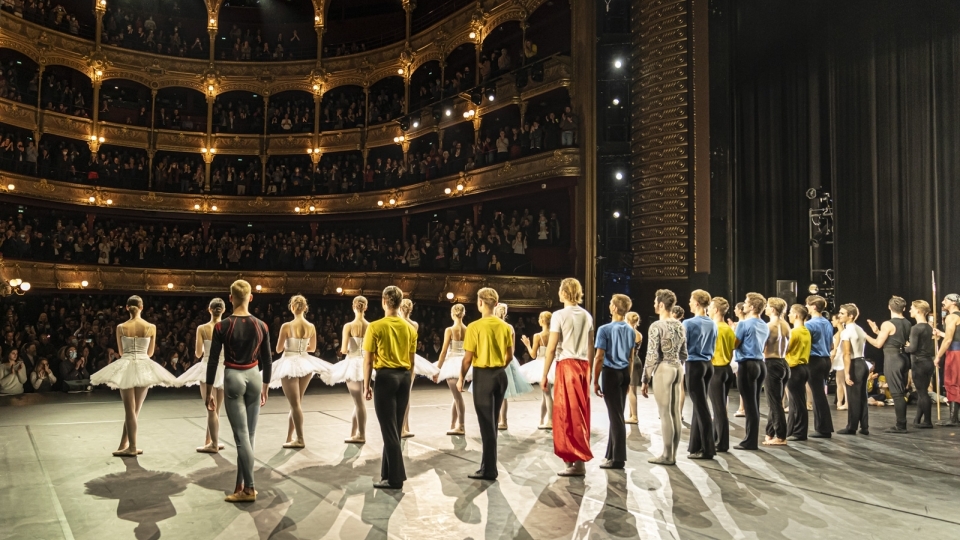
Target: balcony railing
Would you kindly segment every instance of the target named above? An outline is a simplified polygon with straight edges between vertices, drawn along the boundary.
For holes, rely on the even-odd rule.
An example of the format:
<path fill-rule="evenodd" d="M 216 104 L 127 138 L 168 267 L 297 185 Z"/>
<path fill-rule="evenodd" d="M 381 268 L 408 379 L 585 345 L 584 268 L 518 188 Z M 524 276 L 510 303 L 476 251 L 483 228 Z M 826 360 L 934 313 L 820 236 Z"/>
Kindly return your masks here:
<path fill-rule="evenodd" d="M 537 181 L 547 184 L 552 179 L 581 176 L 581 151 L 576 148 L 564 148 L 476 169 L 456 175 L 393 189 L 330 195 L 312 195 L 293 197 L 250 197 L 160 193 L 99 187 L 41 179 L 13 173 L 0 173 L 0 194 L 77 205 L 157 212 L 230 215 L 296 215 L 313 206 L 315 214 L 340 214 L 408 209 L 465 195 L 474 195 Z M 158 141 L 158 146 L 173 148 L 176 136 L 169 146 Z"/>
<path fill-rule="evenodd" d="M 261 294 L 299 294 L 329 297 L 360 295 L 375 297 L 388 285 L 397 285 L 414 300 L 436 302 L 473 302 L 480 287 L 491 287 L 498 291 L 501 302 L 505 302 L 515 309 L 546 309 L 557 307 L 556 291 L 559 287 L 560 278 L 493 275 L 459 275 L 373 272 L 369 273 L 345 273 L 252 271 L 248 272 L 226 271 L 149 269 L 114 266 L 64 265 L 0 259 L 0 274 L 6 282 L 17 277 L 31 284 L 30 294 L 46 292 L 78 291 L 119 292 L 142 291 L 155 293 L 190 294 L 224 294 L 235 279 L 245 279 Z"/>

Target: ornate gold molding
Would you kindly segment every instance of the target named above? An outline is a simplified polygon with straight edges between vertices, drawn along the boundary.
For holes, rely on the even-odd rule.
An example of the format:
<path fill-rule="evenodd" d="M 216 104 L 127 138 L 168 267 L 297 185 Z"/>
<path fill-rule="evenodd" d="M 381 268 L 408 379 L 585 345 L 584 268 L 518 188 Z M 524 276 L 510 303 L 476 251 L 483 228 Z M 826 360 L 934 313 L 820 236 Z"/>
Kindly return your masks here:
<path fill-rule="evenodd" d="M 389 209 L 407 209 L 448 199 L 455 195 L 474 195 L 512 186 L 562 177 L 577 177 L 581 175 L 581 154 L 578 148 L 565 148 L 477 169 L 469 172 L 390 190 L 372 191 L 347 195 L 315 195 L 310 198 L 323 214 L 342 214 Z M 164 193 L 158 194 L 141 191 L 107 188 L 109 194 L 110 208 L 172 213 L 242 215 L 296 215 L 295 207 L 302 206 L 303 197 L 276 197 L 264 198 L 257 202 L 251 197 Z M 91 187 L 86 185 L 38 179 L 17 174 L 0 172 L 0 185 L 15 185 L 12 195 L 53 202 L 82 205 L 90 205 Z M 391 196 L 397 201 L 393 206 L 388 203 Z"/>
<path fill-rule="evenodd" d="M 324 80 L 323 92 L 348 84 L 369 85 L 388 76 L 396 76 L 399 68 L 414 70 L 426 61 L 439 58 L 462 44 L 477 42 L 506 21 L 522 21 L 547 0 L 519 0 L 511 2 L 503 2 L 485 9 L 473 5 L 465 7 L 427 29 L 411 37 L 409 52 L 404 56 L 406 45 L 403 41 L 359 54 L 323 59 Z M 103 80 L 118 78 L 133 80 L 153 89 L 181 86 L 204 92 L 206 88 L 203 74 L 209 70 L 209 60 L 179 58 L 105 46 L 101 48 Z M 6 16 L 0 43 L 0 47 L 14 49 L 45 65 L 63 65 L 92 76 L 90 60 L 95 51 L 95 42 L 52 30 L 16 17 Z M 291 90 L 313 91 L 312 73 L 319 65 L 314 59 L 288 62 L 249 62 L 215 61 L 216 70 L 220 77 L 218 92 L 245 90 L 265 95 Z M 218 7 L 210 13 L 218 13 L 220 2 L 210 2 Z M 324 5 L 313 4 L 323 13 Z"/>
<path fill-rule="evenodd" d="M 514 309 L 541 309 L 558 307 L 557 293 L 560 279 L 521 276 L 485 275 L 463 275 L 372 272 L 368 273 L 294 272 L 216 270 L 171 270 L 89 265 L 64 265 L 0 259 L 0 274 L 5 280 L 19 278 L 32 284 L 30 294 L 57 291 L 145 292 L 156 294 L 225 294 L 235 279 L 246 279 L 263 294 L 301 294 L 331 298 L 359 294 L 375 297 L 388 285 L 397 285 L 414 300 L 434 302 L 473 302 L 480 287 L 491 287 L 497 290 L 501 301 L 509 304 Z"/>

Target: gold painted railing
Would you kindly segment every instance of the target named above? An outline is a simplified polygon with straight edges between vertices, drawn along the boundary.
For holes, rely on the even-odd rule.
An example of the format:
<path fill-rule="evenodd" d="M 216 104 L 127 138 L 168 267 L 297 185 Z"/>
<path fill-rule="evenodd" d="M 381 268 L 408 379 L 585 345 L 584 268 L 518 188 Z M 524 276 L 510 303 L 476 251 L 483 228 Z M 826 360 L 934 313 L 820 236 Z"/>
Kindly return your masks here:
<path fill-rule="evenodd" d="M 539 181 L 547 188 L 552 180 L 564 177 L 580 177 L 582 167 L 580 149 L 566 148 L 488 166 L 463 173 L 394 189 L 345 194 L 290 197 L 249 197 L 160 193 L 97 187 L 41 179 L 0 171 L 0 194 L 85 206 L 175 213 L 272 216 L 305 214 L 311 206 L 315 214 L 342 214 L 383 210 L 407 209 L 460 196 L 484 193 L 503 188 Z"/>
<path fill-rule="evenodd" d="M 170 270 L 88 265 L 64 265 L 0 259 L 0 276 L 7 281 L 18 278 L 32 285 L 27 295 L 47 293 L 51 291 L 84 291 L 161 294 L 226 294 L 231 283 L 237 279 L 246 279 L 261 294 L 299 294 L 329 297 L 364 295 L 376 299 L 387 285 L 397 285 L 413 300 L 435 302 L 472 302 L 476 300 L 476 292 L 483 287 L 491 287 L 498 291 L 501 301 L 516 309 L 540 309 L 556 307 L 560 279 L 501 275 L 463 275 L 372 272 L 368 273 L 294 272 L 214 270 Z"/>
<path fill-rule="evenodd" d="M 62 33 L 8 14 L 3 14 L 2 46 L 16 50 L 45 65 L 63 65 L 92 76 L 95 69 L 100 69 L 104 80 L 119 78 L 133 80 L 153 89 L 172 87 L 185 87 L 205 92 L 209 84 L 216 84 L 218 93 L 241 90 L 267 95 L 289 90 L 314 92 L 313 85 L 319 84 L 324 92 L 345 85 L 370 85 L 386 77 L 397 76 L 400 68 L 408 75 L 429 61 L 444 61 L 447 55 L 460 45 L 468 43 L 482 44 L 483 39 L 507 21 L 523 21 L 547 0 L 521 0 L 506 2 L 495 0 L 481 0 L 480 4 L 468 6 L 410 38 L 409 48 L 402 42 L 358 54 L 323 59 L 286 62 L 249 62 L 217 61 L 211 66 L 207 60 L 179 58 L 107 46 L 97 52 L 93 41 Z"/>

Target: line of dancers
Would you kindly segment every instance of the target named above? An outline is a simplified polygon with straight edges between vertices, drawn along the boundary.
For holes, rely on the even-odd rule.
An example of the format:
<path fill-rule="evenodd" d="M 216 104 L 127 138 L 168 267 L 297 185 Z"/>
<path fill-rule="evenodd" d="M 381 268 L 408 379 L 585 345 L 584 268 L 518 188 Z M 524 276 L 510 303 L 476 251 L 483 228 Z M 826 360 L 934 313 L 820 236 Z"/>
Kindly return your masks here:
<path fill-rule="evenodd" d="M 481 466 L 470 478 L 496 480 L 496 433 L 507 428 L 507 399 L 531 391 L 531 382 L 544 388 L 539 428 L 553 431 L 554 451 L 566 464 L 560 476 L 582 476 L 590 458 L 590 390 L 605 400 L 611 430 L 602 468 L 622 469 L 626 460 L 626 424 L 637 423 L 635 388 L 645 399 L 653 391 L 660 415 L 665 449 L 652 463 L 674 465 L 680 438 L 682 402 L 689 396 L 693 410 L 688 450 L 690 459 L 710 459 L 729 448 L 726 396 L 736 381 L 746 419 L 746 437 L 732 448 L 742 450 L 758 449 L 760 388 L 765 387 L 769 412 L 764 445 L 776 446 L 807 439 L 808 425 L 805 388 L 808 382 L 813 390 L 814 429 L 810 437 L 829 438 L 834 430 L 823 386 L 830 369 L 842 370 L 849 400 L 848 423 L 839 434 L 869 434 L 865 387 L 870 373 L 864 357 L 865 342 L 884 349 L 891 393 L 898 400 L 896 433 L 906 431 L 905 386 L 910 365 L 921 399 L 914 425 L 931 428 L 930 401 L 925 390 L 941 356 L 946 359 L 945 379 L 951 414 L 947 425 L 959 424 L 960 404 L 960 297 L 950 294 L 944 299 L 945 331 L 940 333 L 926 324 L 931 307 L 924 301 L 913 302 L 910 312 L 917 325 L 903 323 L 904 301 L 896 296 L 890 301 L 891 319 L 879 327 L 869 321 L 877 337 L 871 338 L 856 324 L 857 306 L 844 303 L 835 319 L 842 330 L 834 342 L 833 325 L 822 316 L 827 302 L 817 295 L 789 307 L 780 299 L 749 292 L 737 311 L 740 321 L 727 323 L 728 301 L 699 290 L 692 292 L 689 303 L 693 317 L 681 322 L 675 318 L 676 296 L 669 290 L 657 290 L 653 304 L 659 319 L 649 327 L 646 359 L 638 358 L 643 336 L 635 329 L 639 320 L 627 295 L 613 295 L 608 308 L 613 321 L 594 332 L 592 316 L 580 306 L 584 293 L 577 279 L 566 278 L 557 293 L 564 308 L 539 314 L 540 333 L 520 339 L 534 360 L 521 367 L 514 356 L 515 330 L 504 321 L 508 310 L 492 288 L 480 289 L 476 303 L 482 318 L 464 326 L 465 306 L 454 304 L 437 366 L 416 355 L 417 325 L 410 317 L 413 305 L 396 286 L 387 287 L 380 298 L 386 316 L 371 323 L 364 318 L 368 300 L 360 295 L 353 300 L 354 320 L 343 326 L 342 362 L 332 364 L 310 355 L 316 348 L 316 328 L 303 317 L 309 308 L 305 297 L 293 296 L 288 306 L 295 318 L 281 327 L 276 352 L 283 355 L 273 362 L 268 326 L 247 311 L 252 297 L 249 283 L 239 279 L 229 288 L 233 313 L 224 319 L 225 304 L 219 297 L 209 302 L 210 321 L 197 329 L 195 350 L 201 361 L 178 379 L 150 359 L 156 342 L 156 327 L 142 319 L 143 300 L 132 295 L 125 306 L 131 318 L 116 328 L 121 358 L 92 376 L 92 382 L 120 390 L 126 414 L 120 444 L 114 455 L 126 457 L 143 453 L 137 446 L 137 419 L 149 387 L 199 385 L 208 419 L 204 443 L 197 452 L 219 453 L 219 409 L 225 406 L 238 451 L 238 473 L 234 493 L 225 499 L 229 502 L 256 501 L 253 448 L 259 409 L 266 403 L 269 388 L 282 388 L 290 406 L 285 449 L 305 447 L 301 400 L 314 375 L 330 385 L 345 383 L 354 403 L 349 444 L 366 443 L 366 401 L 373 400 L 384 443 L 380 489 L 400 489 L 405 479 L 400 439 L 413 436 L 409 429 L 409 400 L 414 373 L 448 385 L 452 393 L 450 436 L 465 434 L 463 390 L 472 392 L 483 446 Z M 934 334 L 946 338 L 938 351 L 934 351 Z M 789 398 L 789 417 L 783 409 L 784 390 Z"/>

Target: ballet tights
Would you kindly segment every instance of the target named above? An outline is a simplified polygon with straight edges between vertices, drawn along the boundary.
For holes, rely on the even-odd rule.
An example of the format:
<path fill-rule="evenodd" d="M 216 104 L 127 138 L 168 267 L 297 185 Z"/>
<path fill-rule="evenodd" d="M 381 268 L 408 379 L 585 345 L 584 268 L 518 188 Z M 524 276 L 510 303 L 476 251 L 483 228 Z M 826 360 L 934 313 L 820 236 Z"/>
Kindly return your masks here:
<path fill-rule="evenodd" d="M 303 445 L 304 441 L 302 399 L 308 386 L 314 374 L 310 374 L 299 378 L 283 378 L 281 382 L 284 394 L 287 399 L 290 406 L 290 410 L 288 416 L 288 426 L 287 443 L 295 443 Z M 293 438 L 295 433 L 296 439 Z"/>
<path fill-rule="evenodd" d="M 352 419 L 352 424 L 351 439 L 358 440 L 365 440 L 366 409 L 363 396 L 363 383 L 359 381 L 347 381 L 346 384 L 349 392 L 354 404 L 354 411 Z"/>
<path fill-rule="evenodd" d="M 453 396 L 453 401 L 451 407 L 451 430 L 463 430 L 465 421 L 464 410 L 464 401 L 461 393 L 457 388 L 458 380 L 452 378 L 447 380 L 448 386 Z"/>
<path fill-rule="evenodd" d="M 553 385 L 549 383 L 544 391 L 542 391 L 541 414 L 540 426 L 552 426 L 553 410 L 553 396 L 552 398 Z"/>
<path fill-rule="evenodd" d="M 121 441 L 120 445 L 116 453 L 125 453 L 125 451 L 135 454 L 137 451 L 137 431 L 138 417 L 144 401 L 147 394 L 148 388 L 120 389 L 121 396 L 124 405 L 125 417 Z"/>

